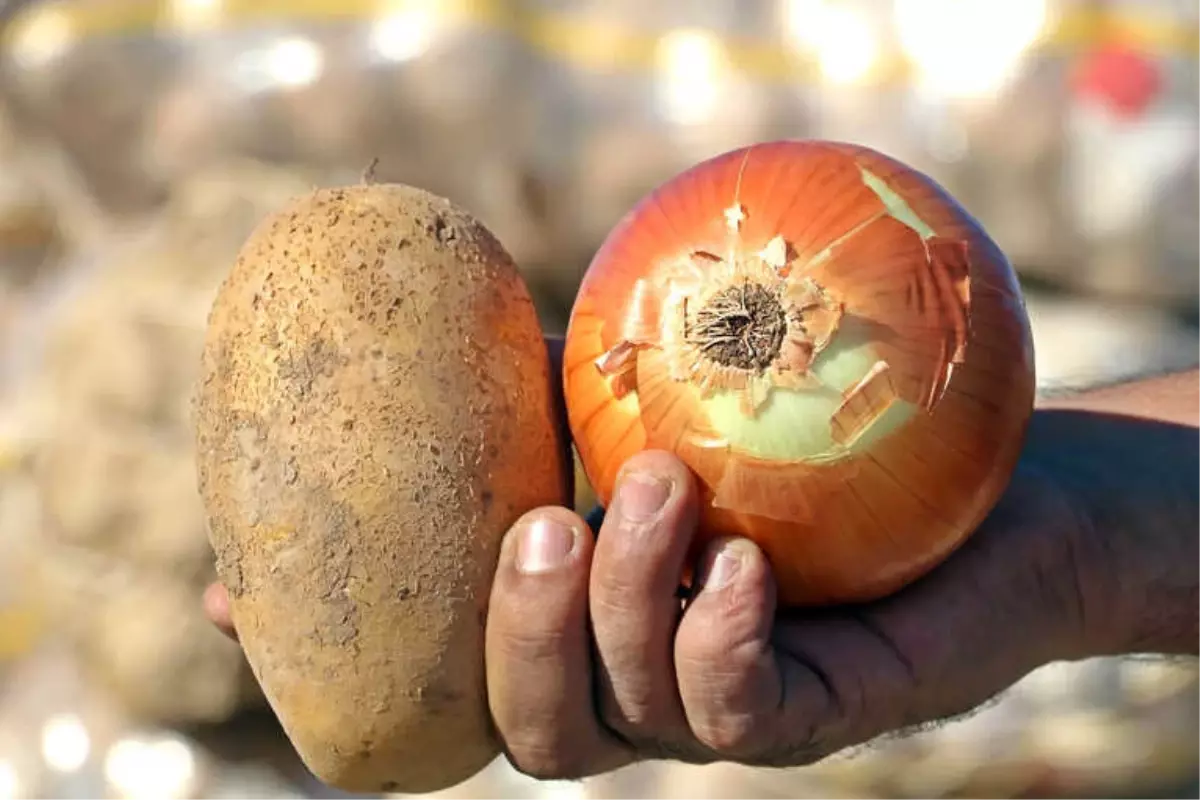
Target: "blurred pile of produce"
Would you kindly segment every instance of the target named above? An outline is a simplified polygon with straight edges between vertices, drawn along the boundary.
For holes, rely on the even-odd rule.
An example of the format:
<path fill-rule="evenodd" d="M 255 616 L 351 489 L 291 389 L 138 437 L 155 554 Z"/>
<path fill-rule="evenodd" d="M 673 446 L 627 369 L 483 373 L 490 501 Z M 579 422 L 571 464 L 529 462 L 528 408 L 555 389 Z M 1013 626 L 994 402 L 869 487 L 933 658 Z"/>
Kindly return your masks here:
<path fill-rule="evenodd" d="M 848 139 L 880 148 L 936 176 L 984 222 L 1026 278 L 1043 385 L 1100 379 L 1195 362 L 1199 282 L 1197 6 L 1181 0 L 662 0 L 61 0 L 0 2 L 0 797 L 328 796 L 304 776 L 267 715 L 237 648 L 206 627 L 197 598 L 213 571 L 194 486 L 188 407 L 208 302 L 241 241 L 265 211 L 314 184 L 353 181 L 377 157 L 376 177 L 421 185 L 465 204 L 495 231 L 525 269 L 548 331 L 562 330 L 580 276 L 600 239 L 642 192 L 698 159 L 762 138 L 811 136 Z M 1047 667 L 972 719 L 797 772 L 648 764 L 578 784 L 531 785 L 502 763 L 445 796 L 994 796 L 1086 796 L 1197 791 L 1197 671 L 1193 663 L 1101 661 Z"/>

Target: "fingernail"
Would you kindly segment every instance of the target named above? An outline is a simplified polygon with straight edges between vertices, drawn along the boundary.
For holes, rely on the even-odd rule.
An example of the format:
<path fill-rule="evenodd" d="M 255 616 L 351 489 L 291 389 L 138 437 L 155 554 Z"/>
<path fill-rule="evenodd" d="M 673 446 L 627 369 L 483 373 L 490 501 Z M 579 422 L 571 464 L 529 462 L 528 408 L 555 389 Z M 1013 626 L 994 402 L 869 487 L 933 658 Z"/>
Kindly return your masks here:
<path fill-rule="evenodd" d="M 740 570 L 742 558 L 740 549 L 732 543 L 725 543 L 714 557 L 707 573 L 702 580 L 702 590 L 712 592 L 721 590 L 732 583 Z"/>
<path fill-rule="evenodd" d="M 618 491 L 617 509 L 621 517 L 632 522 L 644 522 L 653 518 L 665 505 L 670 496 L 672 487 L 671 483 L 659 479 L 653 476 L 641 473 L 630 473 L 623 478 Z"/>
<path fill-rule="evenodd" d="M 557 569 L 567 561 L 574 549 L 576 536 L 575 529 L 551 517 L 542 517 L 532 521 L 520 532 L 516 556 L 516 567 L 522 572 L 528 574 L 537 574 Z"/>

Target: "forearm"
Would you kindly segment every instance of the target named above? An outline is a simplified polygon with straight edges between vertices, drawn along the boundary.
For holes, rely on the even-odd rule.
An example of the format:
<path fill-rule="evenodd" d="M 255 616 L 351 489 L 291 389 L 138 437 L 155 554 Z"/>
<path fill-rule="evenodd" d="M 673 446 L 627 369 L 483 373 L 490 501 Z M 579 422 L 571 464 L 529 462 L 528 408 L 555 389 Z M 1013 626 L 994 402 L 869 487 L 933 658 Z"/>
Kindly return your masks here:
<path fill-rule="evenodd" d="M 1200 423 L 1200 369 L 1183 371 L 1143 378 L 1040 398 L 1037 405 L 1040 410 L 1064 409 L 1129 416 L 1196 428 Z"/>
<path fill-rule="evenodd" d="M 1200 372 L 1190 371 L 1086 391 L 1042 401 L 1031 424 L 1026 454 L 1078 499 L 1083 532 L 1079 549 L 1089 634 L 1098 653 L 1150 652 L 1195 654 L 1197 650 L 1198 559 L 1200 515 L 1200 436 L 1197 431 L 1200 414 Z"/>

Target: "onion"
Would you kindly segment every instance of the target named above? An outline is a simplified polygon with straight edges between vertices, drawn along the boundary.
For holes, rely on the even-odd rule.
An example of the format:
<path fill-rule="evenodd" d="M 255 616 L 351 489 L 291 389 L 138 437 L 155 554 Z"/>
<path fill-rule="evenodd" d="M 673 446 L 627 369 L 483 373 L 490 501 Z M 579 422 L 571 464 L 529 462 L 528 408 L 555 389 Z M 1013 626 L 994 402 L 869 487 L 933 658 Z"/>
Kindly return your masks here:
<path fill-rule="evenodd" d="M 565 349 L 564 380 L 570 426 L 585 470 L 602 503 L 608 503 L 626 458 L 645 448 L 672 450 L 695 472 L 703 495 L 698 544 L 718 535 L 743 535 L 758 543 L 773 564 L 783 606 L 819 605 L 879 598 L 911 582 L 945 559 L 989 513 L 1011 478 L 1033 406 L 1035 383 L 1029 323 L 1014 270 L 980 225 L 934 181 L 897 161 L 864 147 L 829 142 L 783 141 L 754 145 L 699 163 L 647 195 L 611 232 L 587 270 L 572 313 Z"/>

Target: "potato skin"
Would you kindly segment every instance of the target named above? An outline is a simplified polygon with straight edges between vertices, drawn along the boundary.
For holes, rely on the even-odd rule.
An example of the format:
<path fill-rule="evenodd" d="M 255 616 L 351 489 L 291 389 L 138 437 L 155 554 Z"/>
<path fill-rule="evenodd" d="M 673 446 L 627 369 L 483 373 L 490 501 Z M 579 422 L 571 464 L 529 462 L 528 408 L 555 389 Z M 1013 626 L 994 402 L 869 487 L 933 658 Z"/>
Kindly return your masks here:
<path fill-rule="evenodd" d="M 537 506 L 569 502 L 568 451 L 557 420 L 548 357 L 532 301 L 512 260 L 493 236 L 467 213 L 425 191 L 393 184 L 317 190 L 266 218 L 246 242 L 211 311 L 196 402 L 198 476 L 220 577 L 230 592 L 232 615 L 254 673 L 302 759 L 320 780 L 348 791 L 422 793 L 461 783 L 499 753 L 487 706 L 483 651 L 487 602 L 503 533 L 522 513 Z"/>

